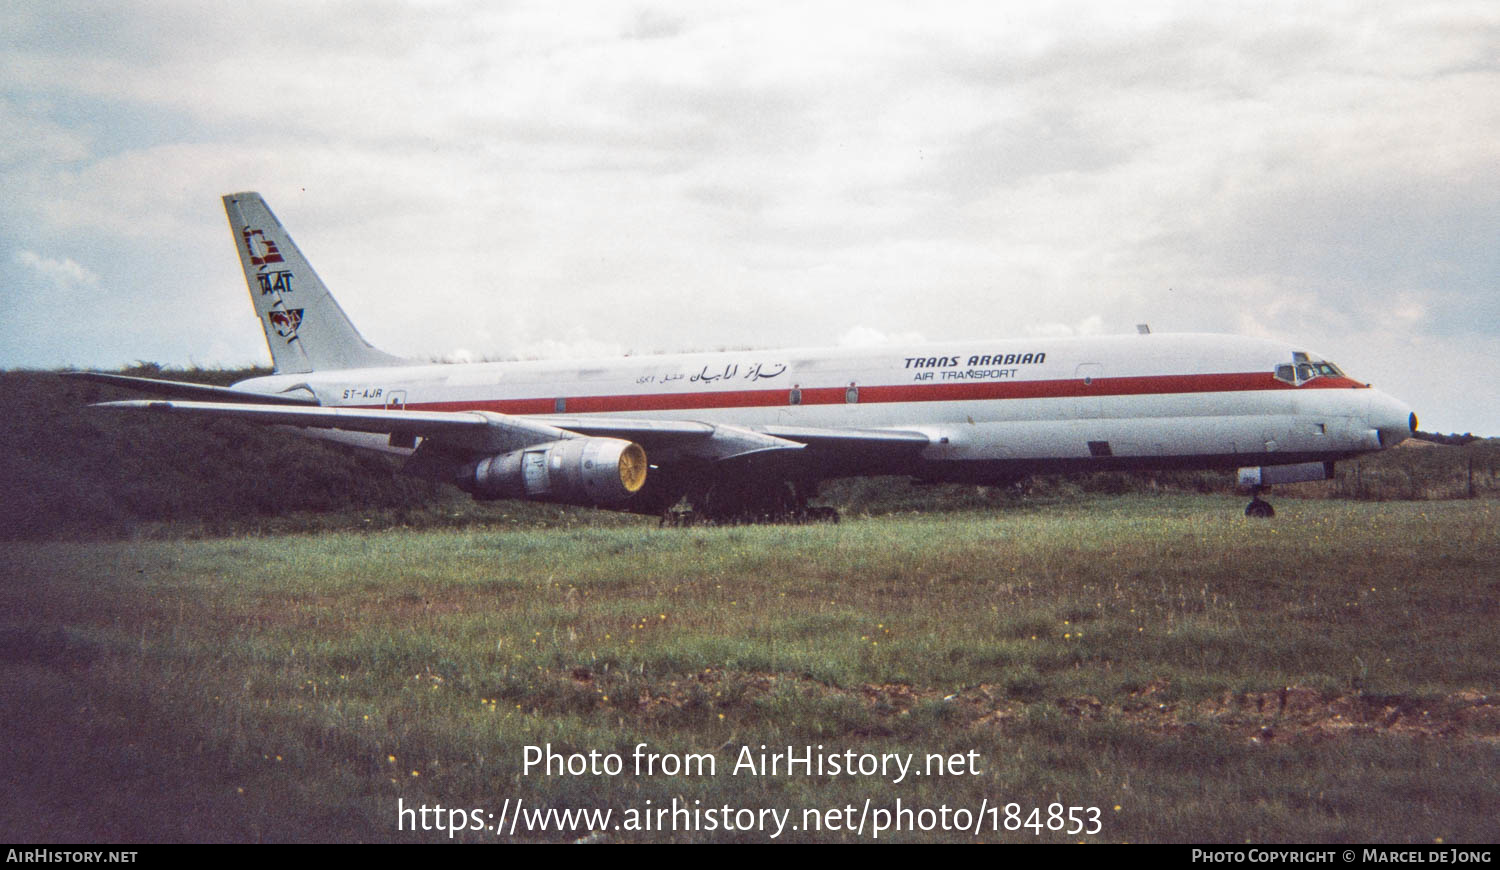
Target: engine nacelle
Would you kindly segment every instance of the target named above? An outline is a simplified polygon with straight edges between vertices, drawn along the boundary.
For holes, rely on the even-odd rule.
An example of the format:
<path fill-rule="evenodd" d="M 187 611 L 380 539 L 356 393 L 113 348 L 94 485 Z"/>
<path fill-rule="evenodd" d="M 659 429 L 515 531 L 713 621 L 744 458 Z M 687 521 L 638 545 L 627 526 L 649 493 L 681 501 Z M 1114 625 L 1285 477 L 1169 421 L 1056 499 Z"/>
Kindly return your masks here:
<path fill-rule="evenodd" d="M 621 504 L 644 487 L 647 470 L 646 454 L 639 445 L 622 439 L 595 437 L 579 437 L 544 443 L 484 459 L 463 468 L 458 484 L 477 498 L 490 499 L 513 498 L 592 506 Z"/>

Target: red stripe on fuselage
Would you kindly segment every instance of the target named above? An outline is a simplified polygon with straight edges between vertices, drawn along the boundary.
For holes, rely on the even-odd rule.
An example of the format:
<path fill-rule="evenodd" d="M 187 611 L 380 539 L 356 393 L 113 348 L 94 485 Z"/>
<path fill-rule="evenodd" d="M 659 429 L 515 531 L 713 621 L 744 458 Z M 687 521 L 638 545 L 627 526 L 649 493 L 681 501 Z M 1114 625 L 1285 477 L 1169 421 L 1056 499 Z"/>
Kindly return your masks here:
<path fill-rule="evenodd" d="M 1344 388 L 1360 389 L 1369 387 L 1347 378 L 1320 377 L 1298 387 L 1279 380 L 1267 372 L 1099 378 L 1087 384 L 1081 379 L 1033 381 L 990 381 L 858 386 L 858 404 L 1039 399 Z M 411 402 L 404 406 L 410 410 L 441 411 L 481 410 L 514 415 L 541 415 L 557 413 L 556 399 L 565 399 L 565 414 L 664 411 L 790 406 L 790 387 L 772 389 L 580 396 L 560 395 L 537 398 L 458 401 Z M 802 388 L 800 405 L 834 405 L 847 403 L 847 386 Z M 348 407 L 377 408 L 384 406 L 359 405 Z"/>

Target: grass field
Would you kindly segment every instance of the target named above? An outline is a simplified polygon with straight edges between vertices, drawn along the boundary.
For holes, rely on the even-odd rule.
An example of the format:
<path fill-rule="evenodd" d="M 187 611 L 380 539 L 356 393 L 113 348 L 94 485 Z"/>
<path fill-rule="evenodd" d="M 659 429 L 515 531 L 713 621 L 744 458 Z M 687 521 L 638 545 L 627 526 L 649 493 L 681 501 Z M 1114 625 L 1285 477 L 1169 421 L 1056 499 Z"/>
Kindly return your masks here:
<path fill-rule="evenodd" d="M 1392 503 L 1281 500 L 1273 522 L 1244 521 L 1237 498 L 1175 495 L 1102 497 L 1046 506 L 855 519 L 833 526 L 658 530 L 650 524 L 578 529 L 467 529 L 82 543 L 3 542 L 7 577 L 0 591 L 1 836 L 12 841 L 449 840 L 449 831 L 408 829 L 428 821 L 497 824 L 515 809 L 611 809 L 604 831 L 575 819 L 562 830 L 460 831 L 454 840 L 769 840 L 763 813 L 752 830 L 632 831 L 626 813 L 672 807 L 791 811 L 777 840 L 871 840 L 874 831 L 828 830 L 864 818 L 930 829 L 881 832 L 881 840 L 962 840 L 1057 841 L 1495 842 L 1500 836 L 1500 516 L 1495 501 Z M 734 772 L 744 746 L 757 758 L 761 748 L 961 760 L 963 770 L 923 776 Z M 526 745 L 621 760 L 616 776 L 524 769 Z M 1098 809 L 1095 835 L 1046 830 L 1052 804 Z M 666 765 L 692 755 L 716 768 L 675 776 L 633 770 L 639 743 Z M 403 817 L 398 810 L 442 805 L 445 814 Z M 942 830 L 968 817 L 969 833 Z"/>

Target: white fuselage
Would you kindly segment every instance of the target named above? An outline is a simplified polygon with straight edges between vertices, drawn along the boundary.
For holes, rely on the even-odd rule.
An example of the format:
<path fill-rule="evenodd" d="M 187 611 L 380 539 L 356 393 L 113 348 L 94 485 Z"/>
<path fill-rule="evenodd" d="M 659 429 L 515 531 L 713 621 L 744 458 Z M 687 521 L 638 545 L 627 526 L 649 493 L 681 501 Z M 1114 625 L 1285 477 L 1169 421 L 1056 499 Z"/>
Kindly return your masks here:
<path fill-rule="evenodd" d="M 1329 461 L 1393 445 L 1416 428 L 1409 407 L 1340 373 L 1303 380 L 1276 377 L 1297 359 L 1320 361 L 1289 344 L 1235 335 L 1153 335 L 1005 340 L 854 349 L 742 351 L 584 361 L 541 361 L 382 367 L 268 376 L 240 383 L 238 389 L 270 393 L 306 390 L 324 406 L 447 411 L 483 410 L 538 419 L 579 415 L 698 421 L 742 426 L 917 431 L 931 439 L 919 460 L 936 467 L 976 464 L 1031 470 L 1086 467 L 1181 466 L 1225 467 Z M 381 436 L 341 433 L 364 446 L 386 447 Z"/>

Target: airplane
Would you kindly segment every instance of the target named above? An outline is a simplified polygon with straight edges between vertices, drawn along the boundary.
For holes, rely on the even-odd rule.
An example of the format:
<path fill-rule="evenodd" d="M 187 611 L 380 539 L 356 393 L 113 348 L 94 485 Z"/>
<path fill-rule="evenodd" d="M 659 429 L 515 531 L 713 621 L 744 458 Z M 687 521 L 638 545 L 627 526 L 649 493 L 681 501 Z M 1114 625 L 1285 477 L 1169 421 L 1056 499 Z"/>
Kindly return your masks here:
<path fill-rule="evenodd" d="M 74 374 L 163 398 L 103 402 L 94 407 L 295 427 L 320 437 L 408 456 L 406 470 L 450 481 L 480 499 L 528 499 L 662 516 L 662 523 L 837 520 L 836 512 L 809 504 L 824 480 L 858 475 L 906 475 L 922 482 L 1010 483 L 1031 474 L 1150 469 L 1237 469 L 1240 485 L 1254 494 L 1245 515 L 1269 519 L 1275 510 L 1260 497 L 1270 486 L 1330 478 L 1335 462 L 1390 447 L 1416 433 L 1417 417 L 1404 403 L 1351 378 L 1325 358 L 1283 341 L 1229 335 L 1158 334 L 961 341 L 855 349 L 786 349 L 642 356 L 607 360 L 428 364 L 388 354 L 363 339 L 259 193 L 243 192 L 222 197 L 249 291 L 274 362 L 273 373 L 223 387 L 87 372 Z"/>

